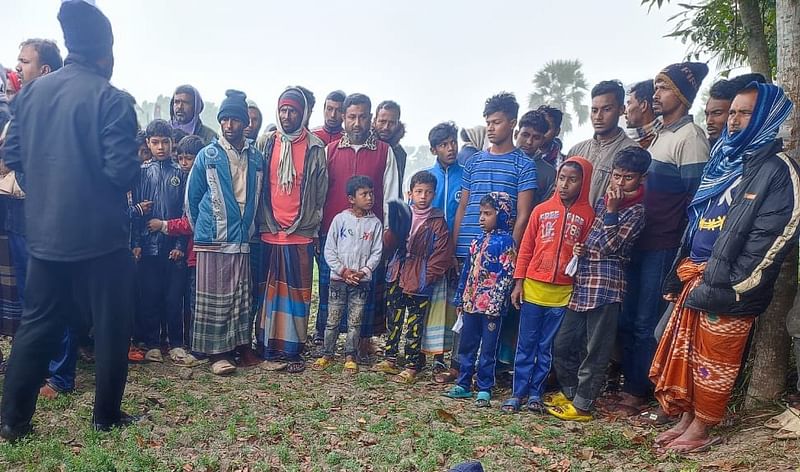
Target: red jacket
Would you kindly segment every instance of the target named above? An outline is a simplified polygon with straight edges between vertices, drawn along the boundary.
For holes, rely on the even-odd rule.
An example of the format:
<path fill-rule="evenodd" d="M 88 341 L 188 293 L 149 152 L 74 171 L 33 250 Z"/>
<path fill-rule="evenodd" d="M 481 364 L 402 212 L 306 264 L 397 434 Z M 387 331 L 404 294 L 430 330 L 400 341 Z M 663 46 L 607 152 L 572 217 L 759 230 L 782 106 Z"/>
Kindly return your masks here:
<path fill-rule="evenodd" d="M 342 211 L 351 207 L 346 190 L 346 183 L 349 178 L 356 175 L 364 175 L 369 177 L 374 185 L 374 202 L 372 210 L 376 217 L 382 222 L 384 221 L 384 174 L 386 170 L 389 145 L 378 139 L 371 133 L 365 144 L 356 152 L 345 138 L 339 141 L 334 141 L 327 146 L 327 159 L 329 184 L 323 212 L 320 233 L 326 234 L 334 217 Z M 396 199 L 396 195 L 388 197 Z"/>
<path fill-rule="evenodd" d="M 192 236 L 193 232 L 189 222 L 188 218 L 185 214 L 182 218 L 167 220 L 167 233 L 170 235 L 179 235 Z M 189 238 L 188 243 L 186 259 L 188 267 L 196 267 L 196 254 L 193 248 L 193 238 Z"/>
<path fill-rule="evenodd" d="M 519 249 L 514 276 L 515 280 L 525 278 L 558 285 L 572 285 L 572 278 L 565 274 L 565 268 L 573 256 L 573 247 L 576 243 L 584 241 L 588 235 L 594 218 L 594 211 L 588 199 L 593 164 L 581 157 L 571 157 L 564 162 L 577 162 L 583 169 L 581 190 L 575 202 L 568 208 L 564 206 L 559 195 L 557 179 L 555 193 L 547 200 L 534 208 Z"/>
<path fill-rule="evenodd" d="M 332 133 L 328 131 L 323 127 L 321 127 L 310 131 L 316 136 L 321 139 L 326 146 L 332 142 L 338 141 L 342 136 L 343 132 L 342 130 Z"/>

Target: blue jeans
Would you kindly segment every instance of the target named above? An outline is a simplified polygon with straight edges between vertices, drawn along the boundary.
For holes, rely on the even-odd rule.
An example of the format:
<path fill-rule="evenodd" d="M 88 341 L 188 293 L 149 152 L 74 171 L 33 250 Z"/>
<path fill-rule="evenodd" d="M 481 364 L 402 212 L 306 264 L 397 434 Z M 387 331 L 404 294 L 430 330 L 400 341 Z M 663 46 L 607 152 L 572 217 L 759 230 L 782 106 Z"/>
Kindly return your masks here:
<path fill-rule="evenodd" d="M 623 392 L 639 397 L 647 397 L 652 387 L 648 375 L 657 344 L 654 334 L 655 329 L 668 303 L 662 298 L 662 285 L 677 253 L 677 249 L 667 249 L 665 250 L 634 250 L 628 268 L 628 286 L 619 321 L 618 339 L 622 350 L 622 370 L 625 378 Z"/>
<path fill-rule="evenodd" d="M 78 355 L 78 344 L 73 328 L 67 328 L 63 335 L 59 352 L 55 358 L 50 361 L 49 366 L 49 377 L 47 381 L 53 388 L 59 392 L 64 393 L 72 392 L 75 388 L 76 367 Z"/>
<path fill-rule="evenodd" d="M 546 307 L 531 303 L 523 302 L 520 311 L 520 321 L 518 339 L 515 358 L 513 381 L 513 397 L 541 401 L 544 383 L 551 369 L 552 359 L 553 341 L 558 331 L 565 313 L 565 307 Z"/>
<path fill-rule="evenodd" d="M 498 344 L 502 322 L 502 318 L 489 316 L 481 314 L 463 313 L 462 318 L 463 322 L 458 349 L 459 375 L 455 383 L 469 391 L 472 385 L 472 377 L 475 370 L 475 362 L 480 349 L 480 356 L 478 360 L 477 383 L 480 392 L 490 392 L 495 383 L 495 373 Z"/>

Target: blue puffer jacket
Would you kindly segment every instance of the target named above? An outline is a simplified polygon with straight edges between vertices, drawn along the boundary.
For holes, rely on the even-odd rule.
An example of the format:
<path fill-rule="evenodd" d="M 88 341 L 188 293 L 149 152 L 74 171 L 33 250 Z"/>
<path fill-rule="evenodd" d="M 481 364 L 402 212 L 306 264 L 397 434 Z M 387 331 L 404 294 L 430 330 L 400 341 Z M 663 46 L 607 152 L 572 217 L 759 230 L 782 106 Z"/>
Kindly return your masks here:
<path fill-rule="evenodd" d="M 141 247 L 143 256 L 164 255 L 175 249 L 186 252 L 186 237 L 171 237 L 159 232 L 149 232 L 146 224 L 149 219 L 154 218 L 165 220 L 180 218 L 183 214 L 185 188 L 188 175 L 171 159 L 160 161 L 154 159 L 141 165 L 140 178 L 133 192 L 133 202 L 137 203 L 148 200 L 153 202 L 152 211 L 142 217 L 134 218 L 132 228 L 132 248 Z"/>
<path fill-rule="evenodd" d="M 241 211 L 234 194 L 228 155 L 216 139 L 198 153 L 189 176 L 186 197 L 186 212 L 194 231 L 194 250 L 198 252 L 250 253 L 249 243 L 255 231 L 255 216 L 261 190 L 264 165 L 264 158 L 249 139 L 241 153 L 248 160 L 245 211 Z"/>

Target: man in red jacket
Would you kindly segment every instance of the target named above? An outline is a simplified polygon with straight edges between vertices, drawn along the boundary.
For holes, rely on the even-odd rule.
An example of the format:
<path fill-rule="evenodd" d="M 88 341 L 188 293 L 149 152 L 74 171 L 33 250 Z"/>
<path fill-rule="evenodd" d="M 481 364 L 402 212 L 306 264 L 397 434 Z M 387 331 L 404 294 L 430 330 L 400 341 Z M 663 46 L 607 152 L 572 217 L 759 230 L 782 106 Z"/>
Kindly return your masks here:
<path fill-rule="evenodd" d="M 371 101 L 366 95 L 357 93 L 348 96 L 343 103 L 344 111 L 344 134 L 340 140 L 330 143 L 327 147 L 327 157 L 329 182 L 320 231 L 320 241 L 325 241 L 328 229 L 334 216 L 350 206 L 343 190 L 348 179 L 355 175 L 366 175 L 375 183 L 373 212 L 388 228 L 388 201 L 398 199 L 400 182 L 394 153 L 388 144 L 380 140 L 372 130 L 370 124 L 372 120 Z M 365 311 L 362 326 L 362 339 L 381 333 L 385 330 L 384 275 L 385 267 L 381 264 L 372 280 L 371 288 L 373 295 Z M 319 311 L 316 324 L 316 339 L 322 338 L 327 320 L 327 299 L 330 270 L 321 257 L 319 263 L 320 267 L 319 290 L 320 298 Z M 363 358 L 365 353 L 361 352 L 359 357 Z"/>

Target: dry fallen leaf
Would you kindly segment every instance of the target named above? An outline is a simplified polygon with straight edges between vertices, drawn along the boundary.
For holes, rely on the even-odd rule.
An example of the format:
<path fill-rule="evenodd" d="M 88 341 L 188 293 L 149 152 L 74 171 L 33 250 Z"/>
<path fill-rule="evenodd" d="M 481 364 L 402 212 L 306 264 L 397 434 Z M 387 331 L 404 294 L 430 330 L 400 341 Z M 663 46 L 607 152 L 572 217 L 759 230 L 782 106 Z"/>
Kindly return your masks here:
<path fill-rule="evenodd" d="M 435 412 L 438 419 L 444 422 L 456 425 L 458 422 L 457 418 L 451 413 L 443 409 L 436 409 Z"/>
<path fill-rule="evenodd" d="M 536 446 L 532 446 L 531 449 L 532 452 L 537 455 L 549 455 L 551 451 L 546 448 L 544 448 Z"/>

